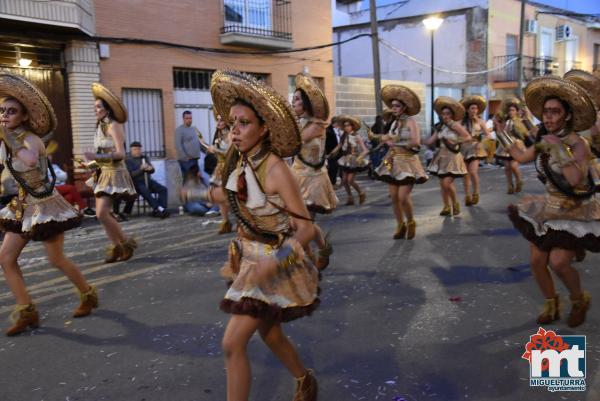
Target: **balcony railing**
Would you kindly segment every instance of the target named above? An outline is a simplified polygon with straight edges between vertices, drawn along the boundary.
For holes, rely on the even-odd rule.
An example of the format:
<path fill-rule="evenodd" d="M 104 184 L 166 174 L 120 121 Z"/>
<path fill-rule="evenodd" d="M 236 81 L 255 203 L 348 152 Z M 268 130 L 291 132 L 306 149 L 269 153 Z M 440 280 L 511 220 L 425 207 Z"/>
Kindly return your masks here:
<path fill-rule="evenodd" d="M 221 43 L 225 44 L 264 48 L 285 49 L 292 47 L 292 35 L 291 0 L 224 0 L 224 23 L 221 29 Z"/>
<path fill-rule="evenodd" d="M 539 76 L 548 75 L 553 73 L 552 65 L 554 61 L 554 58 L 523 56 L 523 63 L 522 63 L 524 78 L 527 81 Z M 493 78 L 494 82 L 515 82 L 519 80 L 518 67 L 518 62 L 516 59 L 515 61 L 498 70 L 493 73 Z M 493 62 L 494 67 L 500 66 L 505 64 L 511 60 L 517 58 L 518 55 L 495 56 Z"/>

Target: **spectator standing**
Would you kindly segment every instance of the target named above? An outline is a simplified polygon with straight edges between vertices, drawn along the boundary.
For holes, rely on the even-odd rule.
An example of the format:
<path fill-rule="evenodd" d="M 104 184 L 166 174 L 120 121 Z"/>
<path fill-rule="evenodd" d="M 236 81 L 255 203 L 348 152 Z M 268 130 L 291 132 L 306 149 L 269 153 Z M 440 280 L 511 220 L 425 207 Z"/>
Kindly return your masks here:
<path fill-rule="evenodd" d="M 131 155 L 126 160 L 126 166 L 130 173 L 137 193 L 139 193 L 154 210 L 150 214 L 154 217 L 166 218 L 170 215 L 167 210 L 167 188 L 151 178 L 151 174 L 153 174 L 155 170 L 150 161 L 146 156 L 142 154 L 142 146 L 140 142 L 135 141 L 130 144 Z M 155 199 L 151 194 L 158 194 L 158 199 Z"/>
<path fill-rule="evenodd" d="M 340 141 L 342 133 L 339 122 L 337 116 L 332 117 L 330 125 L 326 129 L 326 137 L 325 150 L 326 154 L 330 154 L 338 145 Z M 332 185 L 336 185 L 337 178 L 339 174 L 339 169 L 337 161 L 340 157 L 339 154 L 333 156 L 328 159 L 327 163 L 328 175 L 332 184 Z"/>

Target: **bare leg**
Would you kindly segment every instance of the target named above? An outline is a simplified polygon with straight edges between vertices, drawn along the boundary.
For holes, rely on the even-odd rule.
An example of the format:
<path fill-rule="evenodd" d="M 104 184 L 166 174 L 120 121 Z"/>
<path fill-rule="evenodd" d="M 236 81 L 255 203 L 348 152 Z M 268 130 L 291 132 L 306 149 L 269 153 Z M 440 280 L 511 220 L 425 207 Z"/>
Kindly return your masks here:
<path fill-rule="evenodd" d="M 7 284 L 14 296 L 18 305 L 27 305 L 32 302 L 31 298 L 27 291 L 21 270 L 18 264 L 18 258 L 28 241 L 18 234 L 10 232 L 6 232 L 0 248 L 0 263 L 2 267 Z"/>
<path fill-rule="evenodd" d="M 349 178 L 349 183 L 359 194 L 363 192 L 357 182 L 356 184 L 355 177 L 356 173 L 350 173 L 348 174 Z"/>
<path fill-rule="evenodd" d="M 456 190 L 454 184 L 454 178 L 451 176 L 446 176 L 448 177 L 444 177 L 443 181 L 445 182 L 446 191 L 447 191 L 449 197 L 453 204 L 457 202 L 456 199 Z"/>
<path fill-rule="evenodd" d="M 508 187 L 511 188 L 513 187 L 512 177 L 511 162 L 512 161 L 506 160 L 504 162 L 504 170 L 507 182 Z"/>
<path fill-rule="evenodd" d="M 464 191 L 466 197 L 470 196 L 471 178 L 470 174 L 468 174 L 463 177 Z M 467 163 L 467 168 L 469 167 L 471 163 Z"/>
<path fill-rule="evenodd" d="M 103 226 L 108 237 L 111 242 L 116 245 L 126 240 L 125 234 L 124 234 L 120 225 L 110 214 L 112 207 L 112 199 L 108 197 L 102 197 L 100 198 L 96 198 L 96 216 Z"/>
<path fill-rule="evenodd" d="M 470 162 L 467 167 L 468 169 L 468 174 L 464 177 L 469 177 L 473 184 L 473 193 L 479 193 L 479 178 L 478 173 L 479 165 L 479 161 L 480 160 L 476 159 Z M 465 186 L 465 191 L 468 195 L 469 194 L 466 189 L 466 187 Z"/>
<path fill-rule="evenodd" d="M 300 378 L 306 374 L 306 369 L 302 363 L 296 349 L 284 333 L 280 324 L 273 324 L 261 321 L 259 328 L 259 332 L 263 340 L 272 352 L 282 363 L 295 378 Z"/>
<path fill-rule="evenodd" d="M 399 185 L 389 185 L 389 191 L 392 203 L 392 208 L 398 224 L 401 224 L 404 220 L 403 212 L 401 204 L 399 198 Z"/>
<path fill-rule="evenodd" d="M 571 299 L 578 299 L 582 297 L 582 291 L 579 273 L 570 265 L 575 255 L 574 251 L 559 248 L 555 248 L 550 251 L 549 260 L 551 267 L 565 285 L 569 291 Z"/>
<path fill-rule="evenodd" d="M 517 161 L 513 160 L 511 160 L 510 163 L 510 167 L 514 175 L 517 182 L 521 182 L 522 180 L 521 172 L 519 167 L 519 163 Z"/>
<path fill-rule="evenodd" d="M 251 369 L 249 360 L 246 351 L 248 342 L 261 323 L 261 320 L 245 315 L 232 315 L 226 328 L 222 342 L 222 346 L 224 351 L 227 376 L 227 401 L 248 401 L 250 391 L 251 375 Z"/>
<path fill-rule="evenodd" d="M 64 232 L 48 240 L 43 242 L 46 250 L 49 262 L 63 273 L 77 288 L 81 293 L 88 291 L 90 287 L 77 266 L 68 258 L 64 255 Z"/>
<path fill-rule="evenodd" d="M 342 182 L 348 196 L 348 197 L 352 197 L 352 195 L 350 185 L 350 178 L 349 180 L 350 173 L 344 172 L 343 175 Z"/>
<path fill-rule="evenodd" d="M 548 269 L 549 253 L 541 250 L 534 244 L 530 242 L 530 263 L 534 277 L 545 299 L 555 298 L 556 291 L 552 277 Z"/>
<path fill-rule="evenodd" d="M 439 181 L 440 186 L 441 194 L 443 201 L 444 206 L 446 206 L 450 205 L 449 195 L 446 188 L 443 178 L 440 178 Z"/>
<path fill-rule="evenodd" d="M 398 187 L 397 193 L 398 199 L 401 209 L 406 217 L 407 221 L 411 221 L 414 219 L 411 192 L 413 188 L 413 185 L 403 185 Z"/>

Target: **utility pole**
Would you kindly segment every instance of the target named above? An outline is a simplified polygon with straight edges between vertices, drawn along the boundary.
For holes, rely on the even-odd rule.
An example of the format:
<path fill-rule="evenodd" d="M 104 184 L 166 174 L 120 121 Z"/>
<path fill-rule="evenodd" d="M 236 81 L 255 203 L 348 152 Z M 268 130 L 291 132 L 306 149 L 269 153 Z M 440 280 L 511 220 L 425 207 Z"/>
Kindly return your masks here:
<path fill-rule="evenodd" d="M 518 83 L 517 94 L 520 100 L 523 98 L 523 83 L 524 79 L 523 60 L 523 48 L 525 28 L 525 12 L 526 0 L 521 0 L 520 19 L 519 44 L 519 53 L 517 62 L 518 74 Z"/>
<path fill-rule="evenodd" d="M 381 100 L 381 83 L 380 66 L 379 47 L 378 34 L 376 2 L 375 0 L 370 0 L 370 22 L 371 30 L 372 48 L 373 66 L 373 70 L 376 110 L 377 115 L 382 115 L 383 112 Z"/>

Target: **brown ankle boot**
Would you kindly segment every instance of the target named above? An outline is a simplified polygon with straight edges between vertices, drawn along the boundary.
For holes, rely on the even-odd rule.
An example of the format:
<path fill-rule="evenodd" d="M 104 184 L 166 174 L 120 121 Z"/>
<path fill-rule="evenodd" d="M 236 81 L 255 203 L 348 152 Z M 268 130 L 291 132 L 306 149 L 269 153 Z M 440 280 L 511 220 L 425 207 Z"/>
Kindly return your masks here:
<path fill-rule="evenodd" d="M 295 395 L 292 401 L 317 401 L 318 386 L 313 372 L 310 368 L 304 376 L 296 379 L 296 386 Z"/>
<path fill-rule="evenodd" d="M 416 233 L 416 222 L 413 220 L 411 220 L 407 222 L 407 239 L 410 240 L 414 238 Z"/>
<path fill-rule="evenodd" d="M 220 228 L 218 232 L 219 235 L 229 233 L 233 232 L 232 231 L 232 226 L 230 221 L 228 220 L 223 220 L 221 223 Z"/>
<path fill-rule="evenodd" d="M 73 313 L 73 317 L 76 318 L 87 316 L 91 313 L 93 309 L 98 307 L 98 296 L 97 291 L 95 286 L 90 286 L 89 290 L 83 293 L 79 292 L 81 303 Z"/>
<path fill-rule="evenodd" d="M 345 204 L 346 205 L 348 206 L 356 204 L 354 202 L 354 198 L 351 196 L 349 196 Z"/>
<path fill-rule="evenodd" d="M 138 245 L 136 240 L 132 237 L 129 237 L 124 241 L 119 244 L 121 249 L 121 252 L 120 261 L 127 261 L 133 256 L 134 252 Z"/>
<path fill-rule="evenodd" d="M 544 303 L 544 307 L 542 312 L 537 318 L 536 322 L 539 324 L 549 324 L 559 319 L 560 319 L 560 298 L 558 294 L 553 298 L 545 299 Z"/>
<path fill-rule="evenodd" d="M 325 247 L 318 250 L 318 254 L 315 265 L 319 271 L 325 270 L 329 264 L 330 260 L 330 256 L 333 252 L 333 248 L 331 244 L 328 240 L 326 234 L 325 241 Z"/>
<path fill-rule="evenodd" d="M 473 193 L 472 198 L 472 205 L 477 205 L 479 202 L 479 194 L 477 193 Z"/>
<path fill-rule="evenodd" d="M 39 316 L 34 304 L 29 304 L 25 305 L 17 305 L 12 313 L 11 312 L 10 318 L 13 323 L 13 325 L 6 330 L 5 333 L 8 336 L 14 336 L 20 334 L 25 331 L 29 327 L 35 329 L 39 327 Z"/>
<path fill-rule="evenodd" d="M 112 244 L 106 248 L 106 252 L 105 263 L 113 263 L 117 261 L 118 261 L 121 256 L 121 249 L 120 244 L 116 245 Z"/>
<path fill-rule="evenodd" d="M 523 181 L 518 181 L 515 188 L 515 193 L 518 193 L 522 191 L 523 187 Z"/>
<path fill-rule="evenodd" d="M 513 183 L 509 184 L 507 190 L 507 194 L 514 194 L 515 192 L 514 188 L 512 184 Z"/>
<path fill-rule="evenodd" d="M 405 222 L 400 222 L 402 223 L 398 223 L 396 231 L 393 236 L 393 239 L 404 239 L 406 235 L 407 230 L 407 226 Z"/>
<path fill-rule="evenodd" d="M 584 291 L 583 295 L 578 299 L 571 299 L 572 307 L 571 311 L 569 315 L 567 323 L 569 327 L 573 328 L 579 326 L 585 322 L 586 314 L 590 306 L 591 298 L 588 292 Z"/>
<path fill-rule="evenodd" d="M 471 196 L 467 195 L 465 197 L 465 206 L 467 206 L 468 207 L 473 205 L 474 204 L 472 199 Z"/>
<path fill-rule="evenodd" d="M 362 205 L 365 203 L 366 199 L 366 191 L 365 193 L 364 191 L 359 193 L 359 204 Z"/>
<path fill-rule="evenodd" d="M 452 210 L 453 208 L 452 215 L 454 215 L 455 216 L 460 214 L 460 205 L 458 201 L 456 202 L 454 202 L 453 205 Z"/>
<path fill-rule="evenodd" d="M 450 205 L 444 205 L 444 206 L 441 212 L 440 211 L 440 216 L 450 216 L 452 211 Z"/>

